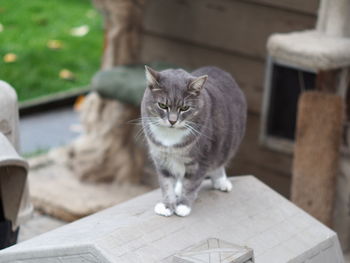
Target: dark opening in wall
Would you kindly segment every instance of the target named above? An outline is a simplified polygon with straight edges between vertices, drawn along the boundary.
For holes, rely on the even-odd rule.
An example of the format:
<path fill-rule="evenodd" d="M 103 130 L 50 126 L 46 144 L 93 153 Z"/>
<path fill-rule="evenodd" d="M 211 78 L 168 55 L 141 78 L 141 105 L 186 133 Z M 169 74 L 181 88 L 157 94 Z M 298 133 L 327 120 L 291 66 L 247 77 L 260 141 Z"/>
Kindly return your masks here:
<path fill-rule="evenodd" d="M 316 74 L 311 72 L 304 71 L 300 69 L 293 68 L 276 64 L 272 64 L 271 84 L 270 103 L 269 105 L 267 121 L 267 136 L 272 136 L 284 139 L 295 140 L 295 134 L 296 124 L 297 106 L 298 98 L 302 91 L 311 90 L 315 89 Z"/>

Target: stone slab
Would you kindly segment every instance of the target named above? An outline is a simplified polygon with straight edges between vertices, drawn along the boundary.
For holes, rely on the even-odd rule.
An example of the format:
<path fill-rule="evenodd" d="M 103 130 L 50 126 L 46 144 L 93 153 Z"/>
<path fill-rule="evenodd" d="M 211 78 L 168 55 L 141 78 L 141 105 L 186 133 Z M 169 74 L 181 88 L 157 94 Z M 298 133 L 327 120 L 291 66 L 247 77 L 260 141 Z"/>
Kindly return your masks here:
<path fill-rule="evenodd" d="M 253 249 L 256 263 L 306 262 L 311 263 L 340 263 L 344 262 L 338 239 L 336 233 L 331 230 L 252 176 L 231 178 L 233 185 L 233 191 L 229 193 L 222 193 L 211 189 L 209 182 L 204 183 L 191 216 L 183 218 L 174 216 L 167 218 L 155 215 L 153 211 L 154 204 L 160 200 L 160 191 L 156 190 L 72 223 L 7 249 L 0 252 L 1 262 L 31 263 L 102 262 L 172 262 L 174 255 L 189 248 L 206 239 L 213 237 L 241 246 L 246 246 Z"/>
<path fill-rule="evenodd" d="M 102 210 L 130 199 L 134 197 L 150 191 L 150 187 L 144 185 L 120 184 L 116 182 L 102 183 L 85 183 L 79 180 L 78 178 L 67 166 L 63 164 L 64 160 L 59 157 L 66 158 L 66 155 L 63 153 L 65 148 L 58 148 L 46 154 L 29 159 L 30 168 L 29 173 L 30 194 L 33 205 L 38 210 L 64 221 L 70 222 Z"/>
<path fill-rule="evenodd" d="M 18 238 L 18 242 L 22 242 L 30 239 L 34 237 L 45 233 L 54 229 L 62 226 L 68 223 L 44 214 L 42 214 L 36 211 L 34 211 L 33 216 L 26 222 L 20 226 L 20 228 Z"/>

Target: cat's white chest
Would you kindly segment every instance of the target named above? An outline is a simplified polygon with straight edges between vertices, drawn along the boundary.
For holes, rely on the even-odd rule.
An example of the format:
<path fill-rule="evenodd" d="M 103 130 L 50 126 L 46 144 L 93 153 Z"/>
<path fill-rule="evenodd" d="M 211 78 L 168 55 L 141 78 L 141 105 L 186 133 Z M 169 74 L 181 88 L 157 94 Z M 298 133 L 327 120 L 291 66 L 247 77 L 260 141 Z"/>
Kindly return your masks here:
<path fill-rule="evenodd" d="M 188 156 L 188 145 L 183 147 L 173 147 L 173 146 L 183 142 L 185 138 L 190 132 L 187 130 L 183 130 L 172 128 L 162 127 L 150 125 L 150 130 L 154 139 L 162 145 L 157 145 L 149 141 L 150 148 L 150 152 L 158 161 L 163 167 L 167 169 L 173 174 L 180 179 L 185 173 L 185 163 L 191 160 Z"/>
<path fill-rule="evenodd" d="M 150 129 L 153 135 L 155 140 L 162 144 L 164 146 L 168 147 L 173 146 L 182 142 L 183 142 L 184 138 L 189 134 L 189 130 L 185 129 L 179 129 L 164 127 L 162 127 L 150 124 Z"/>

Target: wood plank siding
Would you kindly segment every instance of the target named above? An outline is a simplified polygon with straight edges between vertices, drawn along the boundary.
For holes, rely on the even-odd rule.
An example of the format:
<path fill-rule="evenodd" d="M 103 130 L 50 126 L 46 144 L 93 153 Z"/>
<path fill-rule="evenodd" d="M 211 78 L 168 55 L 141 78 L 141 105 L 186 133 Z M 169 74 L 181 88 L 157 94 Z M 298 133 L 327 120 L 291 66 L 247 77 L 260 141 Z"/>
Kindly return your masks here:
<path fill-rule="evenodd" d="M 224 69 L 232 74 L 246 94 L 249 108 L 249 122 L 247 135 L 234 164 L 233 174 L 242 173 L 253 173 L 286 196 L 289 192 L 291 156 L 284 155 L 261 148 L 258 144 L 258 137 L 265 67 L 266 49 L 266 42 L 269 35 L 275 32 L 287 32 L 315 28 L 318 0 L 178 0 L 152 0 L 147 7 L 144 20 L 144 27 L 142 57 L 143 62 L 154 61 L 164 61 L 174 63 L 182 67 L 195 68 L 206 65 L 215 65 Z"/>
<path fill-rule="evenodd" d="M 247 2 L 240 1 L 208 0 L 152 0 L 148 6 L 145 18 L 144 25 L 146 32 L 160 35 L 169 38 L 185 41 L 202 46 L 241 54 L 246 56 L 263 60 L 266 54 L 265 49 L 266 41 L 269 35 L 274 32 L 286 32 L 315 27 L 315 16 L 302 14 L 285 10 L 273 8 L 263 5 L 258 5 Z"/>
<path fill-rule="evenodd" d="M 292 11 L 308 14 L 316 15 L 317 13 L 318 8 L 319 4 L 319 0 L 240 0 L 243 1 L 255 3 L 259 5 L 263 5 L 264 4 L 271 7 L 276 8 L 280 8 Z"/>

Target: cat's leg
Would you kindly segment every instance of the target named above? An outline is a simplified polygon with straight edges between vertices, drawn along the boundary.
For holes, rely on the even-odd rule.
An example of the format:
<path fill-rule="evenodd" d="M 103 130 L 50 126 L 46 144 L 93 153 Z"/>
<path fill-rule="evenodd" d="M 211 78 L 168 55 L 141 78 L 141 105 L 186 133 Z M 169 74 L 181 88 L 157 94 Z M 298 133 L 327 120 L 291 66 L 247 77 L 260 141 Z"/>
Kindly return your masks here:
<path fill-rule="evenodd" d="M 200 174 L 194 174 L 186 173 L 183 179 L 182 180 L 182 190 L 181 195 L 178 199 L 177 205 L 175 209 L 175 214 L 179 216 L 186 216 L 190 214 L 192 207 L 193 202 L 196 200 L 200 186 L 204 178 L 204 173 L 203 176 Z"/>
<path fill-rule="evenodd" d="M 179 178 L 176 182 L 175 186 L 175 190 L 176 198 L 180 198 L 180 197 L 182 193 L 182 180 L 180 179 Z"/>
<path fill-rule="evenodd" d="M 232 189 L 232 183 L 228 180 L 224 166 L 219 168 L 209 173 L 209 175 L 212 181 L 213 188 L 218 190 L 226 192 L 230 192 Z"/>
<path fill-rule="evenodd" d="M 155 213 L 164 216 L 171 216 L 174 212 L 176 205 L 176 199 L 175 188 L 176 178 L 168 171 L 164 169 L 162 169 L 158 170 L 158 171 L 160 187 L 161 189 L 163 202 L 157 203 L 154 209 Z"/>

